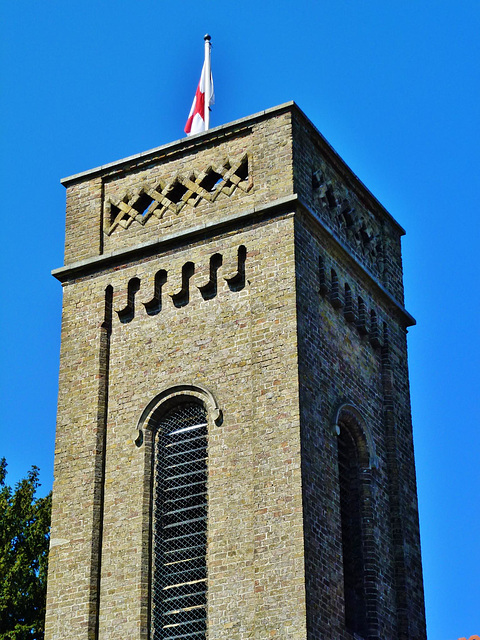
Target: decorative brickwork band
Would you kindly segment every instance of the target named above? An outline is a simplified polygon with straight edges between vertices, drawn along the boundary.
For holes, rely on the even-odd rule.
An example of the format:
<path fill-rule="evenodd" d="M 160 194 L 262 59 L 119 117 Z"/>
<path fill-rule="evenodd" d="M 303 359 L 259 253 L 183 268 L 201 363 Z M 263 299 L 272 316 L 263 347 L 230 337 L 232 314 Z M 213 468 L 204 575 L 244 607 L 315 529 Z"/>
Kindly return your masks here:
<path fill-rule="evenodd" d="M 319 280 L 319 291 L 321 295 L 329 301 L 333 308 L 338 309 L 343 309 L 343 315 L 346 322 L 355 327 L 360 335 L 367 336 L 370 343 L 374 349 L 378 351 L 382 345 L 382 338 L 379 328 L 378 312 L 372 308 L 369 313 L 364 300 L 361 296 L 357 296 L 355 305 L 351 286 L 347 283 L 342 287 L 335 269 L 330 269 L 330 279 L 327 279 L 326 270 L 326 262 L 323 256 L 319 256 L 318 276 Z"/>
<path fill-rule="evenodd" d="M 154 293 L 152 298 L 147 302 L 143 303 L 145 308 L 148 315 L 154 315 L 158 314 L 161 310 L 162 306 L 162 286 L 166 283 L 167 279 L 167 271 L 162 269 L 155 274 L 154 281 Z"/>
<path fill-rule="evenodd" d="M 238 162 L 227 158 L 221 165 L 215 167 L 211 166 L 198 173 L 194 170 L 187 177 L 177 176 L 171 183 L 160 180 L 152 185 L 144 185 L 133 193 L 127 193 L 118 200 L 111 198 L 106 202 L 106 220 L 105 231 L 109 236 L 117 227 L 128 228 L 133 221 L 143 225 L 153 216 L 160 221 L 167 210 L 177 214 L 186 206 L 195 207 L 202 200 L 213 203 L 220 195 L 231 196 L 237 188 L 247 193 L 251 190 L 253 183 L 249 170 L 249 157 L 246 153 Z"/>
<path fill-rule="evenodd" d="M 203 285 L 197 285 L 200 292 L 204 300 L 213 299 L 217 294 L 217 285 L 218 271 L 222 264 L 223 258 L 221 254 L 216 253 L 210 257 L 209 272 L 209 278 L 208 282 Z"/>
<path fill-rule="evenodd" d="M 231 291 L 238 291 L 242 290 L 245 286 L 245 264 L 247 253 L 246 247 L 242 245 L 238 249 L 238 254 L 237 270 L 235 274 L 231 276 L 225 276 L 225 280 L 226 280 Z"/>
<path fill-rule="evenodd" d="M 140 279 L 136 277 L 130 279 L 128 284 L 127 303 L 125 307 L 117 312 L 119 318 L 122 323 L 130 322 L 133 318 L 135 313 L 135 294 L 139 291 L 140 287 Z"/>
<path fill-rule="evenodd" d="M 358 316 L 356 325 L 358 332 L 362 335 L 368 334 L 367 319 L 367 314 L 365 302 L 361 296 L 358 296 L 357 301 Z"/>
<path fill-rule="evenodd" d="M 340 296 L 340 292 L 338 279 L 336 271 L 332 269 L 331 272 L 331 281 L 330 298 L 330 302 L 334 308 L 339 308 L 343 306 L 343 302 Z"/>
<path fill-rule="evenodd" d="M 344 316 L 347 321 L 352 323 L 355 322 L 355 313 L 353 304 L 352 293 L 349 283 L 345 283 L 344 288 Z"/>
<path fill-rule="evenodd" d="M 182 266 L 181 277 L 181 289 L 177 292 L 171 294 L 171 296 L 174 306 L 178 308 L 185 306 L 188 304 L 190 296 L 190 280 L 193 275 L 195 271 L 195 267 L 194 263 L 189 261 Z"/>
<path fill-rule="evenodd" d="M 380 226 L 372 213 L 366 209 L 342 183 L 334 179 L 334 174 L 324 165 L 312 173 L 312 186 L 316 207 L 331 227 L 348 245 L 359 257 L 366 264 L 378 275 L 382 277 L 384 268 L 382 231 Z"/>

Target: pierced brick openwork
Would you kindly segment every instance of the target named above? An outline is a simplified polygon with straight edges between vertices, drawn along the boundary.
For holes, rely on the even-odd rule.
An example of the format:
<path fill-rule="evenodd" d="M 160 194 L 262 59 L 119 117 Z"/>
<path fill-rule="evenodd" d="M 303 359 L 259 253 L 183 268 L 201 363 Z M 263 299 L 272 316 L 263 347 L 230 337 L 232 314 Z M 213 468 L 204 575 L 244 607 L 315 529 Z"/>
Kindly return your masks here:
<path fill-rule="evenodd" d="M 227 159 L 219 166 L 215 167 L 211 166 L 199 173 L 192 171 L 187 177 L 177 176 L 171 183 L 160 180 L 153 185 L 144 185 L 133 193 L 128 193 L 118 200 L 109 197 L 106 203 L 107 222 L 106 227 L 106 233 L 110 235 L 117 227 L 128 228 L 134 221 L 143 225 L 153 216 L 161 220 L 167 211 L 178 215 L 184 206 L 196 207 L 202 199 L 212 203 L 222 194 L 230 197 L 237 188 L 247 193 L 252 188 L 253 184 L 249 171 L 249 159 L 247 153 L 238 161 Z"/>
<path fill-rule="evenodd" d="M 383 242 L 381 228 L 372 213 L 361 205 L 345 185 L 334 181 L 325 167 L 314 172 L 312 176 L 312 185 L 315 201 L 322 215 L 333 229 L 361 259 L 370 268 L 380 275 L 383 273 Z"/>

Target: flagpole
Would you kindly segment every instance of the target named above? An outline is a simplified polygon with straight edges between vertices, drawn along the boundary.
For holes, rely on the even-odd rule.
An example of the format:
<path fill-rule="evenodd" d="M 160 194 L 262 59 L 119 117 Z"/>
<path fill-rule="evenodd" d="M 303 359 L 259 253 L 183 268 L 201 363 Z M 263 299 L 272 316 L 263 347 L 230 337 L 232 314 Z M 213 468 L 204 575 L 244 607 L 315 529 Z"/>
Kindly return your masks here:
<path fill-rule="evenodd" d="M 211 93 L 211 37 L 208 33 L 204 36 L 205 46 L 205 91 L 204 114 L 205 131 L 209 130 L 210 118 L 210 112 L 209 105 Z"/>

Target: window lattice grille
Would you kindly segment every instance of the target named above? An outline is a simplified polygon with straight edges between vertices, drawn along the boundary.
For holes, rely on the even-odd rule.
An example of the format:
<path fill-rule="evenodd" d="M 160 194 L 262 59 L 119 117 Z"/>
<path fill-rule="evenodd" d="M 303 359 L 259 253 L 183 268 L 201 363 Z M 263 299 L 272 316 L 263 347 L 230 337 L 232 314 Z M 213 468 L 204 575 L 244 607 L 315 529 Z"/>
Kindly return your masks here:
<path fill-rule="evenodd" d="M 154 496 L 152 620 L 153 624 L 152 640 L 173 640 L 188 639 L 201 640 L 206 637 L 206 579 L 207 487 L 207 416 L 203 406 L 195 403 L 180 404 L 165 415 L 158 428 L 155 443 Z"/>

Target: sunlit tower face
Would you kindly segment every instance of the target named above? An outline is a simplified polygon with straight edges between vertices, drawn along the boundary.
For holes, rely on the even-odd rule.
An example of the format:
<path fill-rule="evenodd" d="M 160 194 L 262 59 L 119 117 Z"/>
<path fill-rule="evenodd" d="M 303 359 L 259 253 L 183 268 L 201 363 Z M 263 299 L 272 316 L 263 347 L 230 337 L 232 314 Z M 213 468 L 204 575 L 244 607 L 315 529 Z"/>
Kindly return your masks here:
<path fill-rule="evenodd" d="M 405 331 L 414 321 L 404 308 L 399 226 L 342 161 L 295 104 L 289 103 L 244 119 L 66 179 L 67 209 L 65 265 L 53 273 L 64 285 L 62 341 L 46 640 L 181 640 L 243 640 L 281 636 L 293 640 L 340 639 L 425 640 L 425 628 L 409 400 Z"/>

